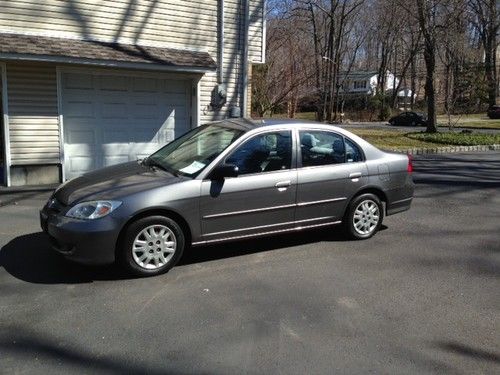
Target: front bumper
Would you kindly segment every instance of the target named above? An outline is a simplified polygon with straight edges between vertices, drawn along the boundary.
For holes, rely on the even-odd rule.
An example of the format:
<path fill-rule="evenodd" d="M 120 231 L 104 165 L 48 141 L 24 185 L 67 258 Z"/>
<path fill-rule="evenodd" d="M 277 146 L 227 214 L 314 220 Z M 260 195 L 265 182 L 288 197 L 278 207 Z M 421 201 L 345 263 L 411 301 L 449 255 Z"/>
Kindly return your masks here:
<path fill-rule="evenodd" d="M 44 232 L 48 234 L 53 249 L 68 259 L 75 261 L 79 263 L 97 265 L 113 263 L 115 260 L 115 248 L 122 225 L 121 221 L 114 218 L 110 215 L 96 220 L 82 220 L 69 218 L 60 214 L 51 212 L 46 206 L 40 212 L 40 224 Z"/>

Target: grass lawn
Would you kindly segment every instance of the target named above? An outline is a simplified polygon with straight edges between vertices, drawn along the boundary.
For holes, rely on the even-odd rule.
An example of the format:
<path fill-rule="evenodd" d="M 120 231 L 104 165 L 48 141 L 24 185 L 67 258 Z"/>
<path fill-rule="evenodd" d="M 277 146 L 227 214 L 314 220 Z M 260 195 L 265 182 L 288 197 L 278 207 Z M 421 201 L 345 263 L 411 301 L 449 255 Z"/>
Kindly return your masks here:
<path fill-rule="evenodd" d="M 434 148 L 438 145 L 434 143 L 422 140 L 409 138 L 403 133 L 399 131 L 367 129 L 362 129 L 350 128 L 349 131 L 361 137 L 381 149 L 398 149 L 421 148 Z"/>
<path fill-rule="evenodd" d="M 456 127 L 469 128 L 479 128 L 496 129 L 500 129 L 500 120 L 496 119 L 489 119 L 484 112 L 484 114 L 475 114 L 459 115 L 455 115 L 451 116 L 452 122 Z M 446 115 L 440 115 L 436 118 L 440 127 L 448 127 L 448 119 Z"/>
<path fill-rule="evenodd" d="M 434 134 L 418 133 L 404 133 L 396 131 L 387 130 L 361 129 L 349 129 L 349 130 L 381 149 L 398 149 L 421 148 L 435 148 L 440 146 L 475 145 L 479 145 L 500 144 L 500 134 L 474 134 L 452 133 L 438 133 Z"/>

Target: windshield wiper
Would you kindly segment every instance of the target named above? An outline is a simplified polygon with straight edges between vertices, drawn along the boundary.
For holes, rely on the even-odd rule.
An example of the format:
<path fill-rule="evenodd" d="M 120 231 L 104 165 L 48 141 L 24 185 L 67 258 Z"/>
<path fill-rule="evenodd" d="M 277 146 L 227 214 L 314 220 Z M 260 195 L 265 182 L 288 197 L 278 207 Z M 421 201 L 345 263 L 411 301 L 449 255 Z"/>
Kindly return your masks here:
<path fill-rule="evenodd" d="M 159 168 L 175 176 L 175 177 L 179 177 L 178 176 L 177 172 L 173 169 L 168 167 L 149 157 L 146 157 L 142 162 L 142 164 L 146 166 Z"/>

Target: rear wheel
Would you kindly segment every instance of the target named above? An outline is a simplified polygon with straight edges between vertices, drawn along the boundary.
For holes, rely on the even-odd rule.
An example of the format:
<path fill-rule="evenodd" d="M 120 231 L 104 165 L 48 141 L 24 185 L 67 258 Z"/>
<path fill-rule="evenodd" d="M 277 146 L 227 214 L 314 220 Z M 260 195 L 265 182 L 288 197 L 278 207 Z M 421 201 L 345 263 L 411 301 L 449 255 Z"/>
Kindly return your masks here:
<path fill-rule="evenodd" d="M 383 220 L 383 207 L 381 201 L 376 195 L 369 193 L 356 196 L 349 205 L 348 209 L 344 218 L 344 224 L 347 235 L 353 239 L 366 239 L 372 237 L 377 232 L 381 225 Z"/>
<path fill-rule="evenodd" d="M 170 269 L 178 262 L 181 257 L 185 247 L 185 237 L 183 232 L 179 225 L 173 220 L 167 217 L 161 216 L 152 216 L 137 220 L 128 227 L 122 245 L 120 256 L 122 263 L 128 271 L 138 276 L 151 276 L 160 274 L 166 272 Z"/>

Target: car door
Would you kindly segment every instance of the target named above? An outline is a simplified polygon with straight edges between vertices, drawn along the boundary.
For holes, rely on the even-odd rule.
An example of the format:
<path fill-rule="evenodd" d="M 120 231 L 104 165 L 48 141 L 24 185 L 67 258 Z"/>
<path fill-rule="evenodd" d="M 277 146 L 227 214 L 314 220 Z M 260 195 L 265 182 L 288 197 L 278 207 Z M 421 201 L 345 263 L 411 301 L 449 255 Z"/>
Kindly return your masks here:
<path fill-rule="evenodd" d="M 227 238 L 250 236 L 258 233 L 281 230 L 293 227 L 297 181 L 293 143 L 293 133 L 289 130 L 283 131 L 270 131 L 257 134 L 246 140 L 225 158 L 224 163 L 236 165 L 239 169 L 238 177 L 227 178 L 218 181 L 207 179 L 202 181 L 200 205 L 201 225 L 204 241 L 210 241 Z"/>
<path fill-rule="evenodd" d="M 332 131 L 318 130 L 311 129 L 299 131 L 300 149 L 298 164 L 296 221 L 298 226 L 305 223 L 312 225 L 319 225 L 341 220 L 346 206 L 353 192 L 358 190 L 365 182 L 367 177 L 367 170 L 361 150 L 355 143 L 339 134 Z"/>

